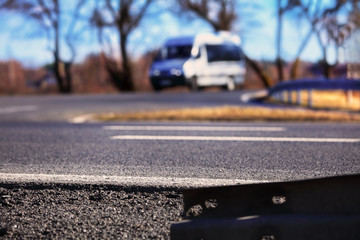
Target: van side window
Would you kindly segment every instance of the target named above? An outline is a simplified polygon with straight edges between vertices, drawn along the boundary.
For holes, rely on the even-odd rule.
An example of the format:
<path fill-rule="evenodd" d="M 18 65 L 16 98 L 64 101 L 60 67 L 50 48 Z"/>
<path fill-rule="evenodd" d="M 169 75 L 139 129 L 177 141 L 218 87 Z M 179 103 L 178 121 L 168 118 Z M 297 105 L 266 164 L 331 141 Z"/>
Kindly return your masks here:
<path fill-rule="evenodd" d="M 166 50 L 167 50 L 166 59 L 186 59 L 190 57 L 191 56 L 191 52 L 192 46 L 190 45 L 179 45 L 177 46 L 168 46 Z"/>
<path fill-rule="evenodd" d="M 222 45 L 208 45 L 204 46 L 206 47 L 208 62 L 225 61 L 240 61 L 241 59 L 241 50 L 238 46 L 229 44 L 224 44 Z"/>

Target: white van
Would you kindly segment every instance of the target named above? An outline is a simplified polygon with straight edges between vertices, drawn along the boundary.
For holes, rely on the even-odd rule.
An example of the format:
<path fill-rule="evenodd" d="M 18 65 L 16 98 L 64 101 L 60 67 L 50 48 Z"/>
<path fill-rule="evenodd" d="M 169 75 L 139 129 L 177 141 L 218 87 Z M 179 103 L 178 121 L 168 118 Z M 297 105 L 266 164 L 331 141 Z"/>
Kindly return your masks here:
<path fill-rule="evenodd" d="M 240 38 L 236 35 L 226 32 L 200 34 L 190 37 L 179 37 L 168 39 L 164 45 L 160 50 L 151 67 L 149 75 L 153 88 L 157 91 L 163 88 L 179 85 L 188 85 L 192 90 L 196 90 L 202 87 L 215 86 L 221 86 L 229 90 L 234 90 L 237 85 L 243 84 L 246 70 L 245 66 L 245 62 L 240 45 L 241 43 Z"/>

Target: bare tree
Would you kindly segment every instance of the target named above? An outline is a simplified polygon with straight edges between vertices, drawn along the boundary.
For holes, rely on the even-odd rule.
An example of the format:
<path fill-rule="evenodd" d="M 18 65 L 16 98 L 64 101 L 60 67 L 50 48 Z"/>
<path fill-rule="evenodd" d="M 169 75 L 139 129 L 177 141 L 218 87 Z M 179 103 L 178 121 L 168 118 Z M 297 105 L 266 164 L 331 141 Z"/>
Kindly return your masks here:
<path fill-rule="evenodd" d="M 86 0 L 78 0 L 72 17 L 73 17 L 69 26 L 68 31 L 64 39 L 71 53 L 71 56 L 69 60 L 65 62 L 61 57 L 61 48 L 60 41 L 62 37 L 61 30 L 63 22 L 61 18 L 62 12 L 60 2 L 60 0 L 6 0 L 1 2 L 0 8 L 17 11 L 32 19 L 36 20 L 41 27 L 46 31 L 48 40 L 53 42 L 52 53 L 53 51 L 54 62 L 53 66 L 59 92 L 64 93 L 72 93 L 72 82 L 71 67 L 74 61 L 76 54 L 75 48 L 73 44 L 74 30 L 76 24 L 79 19 L 79 13 Z"/>
<path fill-rule="evenodd" d="M 356 28 L 360 28 L 360 0 L 351 0 L 352 8 L 349 15 L 349 22 L 353 23 Z"/>
<path fill-rule="evenodd" d="M 34 13 L 30 15 L 38 20 L 44 27 L 48 32 L 48 36 L 51 36 L 52 31 L 54 35 L 53 41 L 54 71 L 59 89 L 60 93 L 69 93 L 72 91 L 71 86 L 71 79 L 72 81 L 70 70 L 73 61 L 74 55 L 68 63 L 61 62 L 60 53 L 60 39 L 61 17 L 61 11 L 58 0 L 47 1 L 41 0 L 37 0 L 38 10 Z"/>
<path fill-rule="evenodd" d="M 348 23 L 343 26 L 340 30 L 340 37 L 339 42 L 344 52 L 345 61 L 347 62 L 347 78 L 360 78 L 360 58 L 359 60 L 360 52 L 360 10 L 360 0 L 351 0 L 352 8 L 350 11 L 348 19 Z"/>
<path fill-rule="evenodd" d="M 101 44 L 108 41 L 105 33 L 106 29 L 116 29 L 118 36 L 120 53 L 121 57 L 121 67 L 118 66 L 115 59 L 108 56 L 106 58 L 106 64 L 107 70 L 115 87 L 119 90 L 124 91 L 130 91 L 134 90 L 134 86 L 131 67 L 131 63 L 127 48 L 129 35 L 138 27 L 148 8 L 153 0 L 138 1 L 132 0 L 120 0 L 116 1 L 106 0 L 101 3 L 97 2 L 97 6 L 92 15 L 91 22 L 98 30 L 98 37 Z"/>
<path fill-rule="evenodd" d="M 283 65 L 283 61 L 281 55 L 282 37 L 283 19 L 283 15 L 287 12 L 288 12 L 297 7 L 300 6 L 300 0 L 289 0 L 284 4 L 281 3 L 284 1 L 278 0 L 277 3 L 277 20 L 278 24 L 277 28 L 277 32 L 276 47 L 277 51 L 276 64 L 278 73 L 278 77 L 279 81 L 283 81 L 284 79 Z"/>
<path fill-rule="evenodd" d="M 277 33 L 277 39 L 276 43 L 277 55 L 276 62 L 278 73 L 278 77 L 280 82 L 281 81 L 284 79 L 283 74 L 283 66 L 281 56 L 281 42 L 282 36 L 281 38 L 282 32 L 283 15 L 286 9 L 281 6 L 281 0 L 278 0 L 277 3 L 277 7 L 278 11 L 277 16 L 278 20 Z"/>
<path fill-rule="evenodd" d="M 299 17 L 303 17 L 308 21 L 310 26 L 305 36 L 302 40 L 300 45 L 296 53 L 295 58 L 295 59 L 290 70 L 290 78 L 294 80 L 298 78 L 298 70 L 300 62 L 300 57 L 310 40 L 316 30 L 317 23 L 320 21 L 321 17 L 320 18 L 321 1 L 309 1 L 308 3 L 304 3 L 298 0 L 298 4 L 293 7 L 299 9 L 301 13 L 296 16 Z"/>
<path fill-rule="evenodd" d="M 360 26 L 359 9 L 360 0 L 334 0 L 332 5 L 324 7 L 325 6 L 319 7 L 321 1 L 318 2 L 313 13 L 310 12 L 309 7 L 305 7 L 303 2 L 301 8 L 305 14 L 304 14 L 311 26 L 309 35 L 315 35 L 322 53 L 322 58 L 321 62 L 323 67 L 324 75 L 327 79 L 331 77 L 331 71 L 332 67 L 329 63 L 327 52 L 330 47 L 335 47 L 337 52 L 335 66 L 338 62 L 338 53 L 344 38 L 343 30 L 350 26 Z M 340 19 L 340 14 L 342 17 L 346 16 L 346 21 Z"/>
<path fill-rule="evenodd" d="M 344 23 L 339 21 L 339 14 L 346 6 L 351 7 L 351 3 L 354 10 L 358 4 L 359 0 L 353 0 L 349 1 L 343 0 L 334 0 L 332 5 L 330 4 L 324 4 L 323 0 L 312 1 L 292 0 L 288 0 L 284 6 L 280 6 L 282 1 L 278 0 L 278 26 L 277 47 L 278 51 L 277 58 L 277 65 L 280 79 L 281 79 L 283 68 L 281 61 L 281 55 L 280 51 L 281 45 L 281 24 L 283 16 L 286 12 L 293 14 L 292 10 L 300 11 L 300 14 L 293 16 L 301 17 L 307 21 L 309 25 L 308 32 L 302 40 L 298 50 L 297 50 L 295 59 L 290 71 L 290 75 L 291 79 L 296 79 L 298 76 L 298 68 L 300 60 L 300 57 L 313 35 L 317 40 L 323 56 L 321 61 L 325 77 L 330 79 L 331 67 L 328 61 L 328 57 L 327 53 L 329 48 L 332 47 L 339 48 L 341 36 L 341 29 Z M 356 21 L 356 14 L 345 13 L 349 15 L 348 22 Z M 345 14 L 344 10 L 341 14 Z"/>
<path fill-rule="evenodd" d="M 235 10 L 235 0 L 180 0 L 179 3 L 182 9 L 186 11 L 191 11 L 211 25 L 215 31 L 223 30 L 228 31 L 232 29 L 232 26 L 237 17 Z"/>
<path fill-rule="evenodd" d="M 330 78 L 331 72 L 331 66 L 328 61 L 327 52 L 328 48 L 333 44 L 338 45 L 336 44 L 337 40 L 339 31 L 341 24 L 338 20 L 337 15 L 342 8 L 348 2 L 344 0 L 336 0 L 334 6 L 324 9 L 322 15 L 315 33 L 320 47 L 322 51 L 323 56 L 322 63 L 324 71 L 324 75 L 326 78 Z M 322 34 L 325 34 L 326 39 L 322 38 Z M 337 47 L 339 46 L 334 46 Z"/>

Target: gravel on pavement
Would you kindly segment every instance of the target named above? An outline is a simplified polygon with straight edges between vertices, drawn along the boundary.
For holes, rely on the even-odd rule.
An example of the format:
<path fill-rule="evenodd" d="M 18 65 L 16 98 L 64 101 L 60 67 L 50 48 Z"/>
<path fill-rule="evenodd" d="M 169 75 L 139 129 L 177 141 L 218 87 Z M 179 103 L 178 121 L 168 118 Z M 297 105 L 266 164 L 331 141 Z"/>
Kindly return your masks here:
<path fill-rule="evenodd" d="M 0 183 L 0 239 L 19 239 L 34 238 L 38 239 L 89 238 L 102 239 L 106 238 L 129 239 L 170 239 L 170 224 L 182 220 L 183 198 L 180 189 L 171 189 L 143 187 L 123 187 L 107 185 L 45 184 L 27 184 Z"/>

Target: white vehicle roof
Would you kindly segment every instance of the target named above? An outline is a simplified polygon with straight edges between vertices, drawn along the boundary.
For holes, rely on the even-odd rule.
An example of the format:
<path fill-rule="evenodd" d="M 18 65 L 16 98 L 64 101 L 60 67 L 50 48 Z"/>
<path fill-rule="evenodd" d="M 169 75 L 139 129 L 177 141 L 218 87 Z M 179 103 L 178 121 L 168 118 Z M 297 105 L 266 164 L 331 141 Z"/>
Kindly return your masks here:
<path fill-rule="evenodd" d="M 233 34 L 229 32 L 218 32 L 216 33 L 203 33 L 197 34 L 194 36 L 184 36 L 169 38 L 165 44 L 165 46 L 181 46 L 188 45 L 199 46 L 205 44 L 224 44 L 229 43 L 237 45 L 241 44 L 240 36 Z"/>

